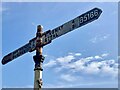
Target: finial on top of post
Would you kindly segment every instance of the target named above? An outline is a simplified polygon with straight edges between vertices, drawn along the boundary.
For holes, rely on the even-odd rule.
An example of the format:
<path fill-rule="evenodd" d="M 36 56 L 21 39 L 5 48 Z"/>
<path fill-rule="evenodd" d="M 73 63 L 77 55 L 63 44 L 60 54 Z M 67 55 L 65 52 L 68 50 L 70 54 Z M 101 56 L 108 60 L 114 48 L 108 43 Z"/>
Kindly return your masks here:
<path fill-rule="evenodd" d="M 43 26 L 42 25 L 38 25 L 37 28 L 37 32 L 41 32 L 43 30 Z"/>

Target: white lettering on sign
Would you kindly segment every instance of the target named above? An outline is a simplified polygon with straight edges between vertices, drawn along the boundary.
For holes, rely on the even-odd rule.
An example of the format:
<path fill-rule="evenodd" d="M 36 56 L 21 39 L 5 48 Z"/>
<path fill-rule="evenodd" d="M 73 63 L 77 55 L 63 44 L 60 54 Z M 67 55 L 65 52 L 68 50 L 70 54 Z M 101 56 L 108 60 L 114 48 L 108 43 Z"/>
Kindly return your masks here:
<path fill-rule="evenodd" d="M 43 46 L 50 43 L 52 40 L 71 31 L 82 26 L 95 20 L 98 19 L 98 18 L 102 12 L 102 10 L 97 8 L 95 8 L 79 16 L 74 19 L 73 19 L 70 21 L 62 25 L 61 25 L 58 27 L 52 30 L 49 30 L 45 32 L 44 33 L 42 36 L 42 41 L 43 45 L 40 46 Z M 20 56 L 29 51 L 30 52 L 34 51 L 36 48 L 36 37 L 32 39 L 29 41 L 29 43 L 22 47 L 7 55 L 3 58 L 2 63 L 5 64 L 10 61 Z"/>
<path fill-rule="evenodd" d="M 45 43 L 47 43 L 58 37 L 71 31 L 88 23 L 92 22 L 92 21 L 97 19 L 100 15 L 102 12 L 100 9 L 96 8 L 93 9 L 85 13 L 70 21 L 52 30 L 50 30 L 44 33 L 43 38 L 42 36 L 42 41 Z"/>
<path fill-rule="evenodd" d="M 99 10 L 97 9 L 95 9 L 91 11 L 86 13 L 87 14 L 84 14 L 80 16 L 79 17 L 79 26 L 82 26 L 80 25 L 91 20 L 96 19 L 97 16 L 99 16 Z"/>
<path fill-rule="evenodd" d="M 31 52 L 35 50 L 36 46 L 36 38 L 33 38 L 33 39 L 29 41 L 30 47 L 29 53 L 30 52 Z"/>
<path fill-rule="evenodd" d="M 2 61 L 2 64 L 5 64 L 9 62 L 10 61 L 11 61 L 16 58 L 22 55 L 30 50 L 30 48 L 31 48 L 29 43 L 20 48 L 9 54 L 4 57 Z"/>
<path fill-rule="evenodd" d="M 29 43 L 24 46 L 18 49 L 13 52 L 12 51 L 13 56 L 12 59 L 14 59 L 29 51 L 30 49 L 31 48 Z"/>
<path fill-rule="evenodd" d="M 60 31 L 63 29 L 63 25 L 59 27 L 52 30 L 53 31 L 49 30 L 47 32 L 46 31 L 42 37 L 42 41 L 43 43 L 47 43 L 51 41 L 61 35 L 62 32 Z"/>

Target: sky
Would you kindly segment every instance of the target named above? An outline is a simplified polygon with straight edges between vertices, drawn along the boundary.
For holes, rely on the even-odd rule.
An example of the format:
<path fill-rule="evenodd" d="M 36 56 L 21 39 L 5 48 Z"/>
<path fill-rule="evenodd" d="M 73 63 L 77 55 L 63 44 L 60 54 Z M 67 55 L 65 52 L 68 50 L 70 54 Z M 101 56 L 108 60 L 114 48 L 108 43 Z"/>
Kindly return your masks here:
<path fill-rule="evenodd" d="M 43 87 L 54 88 L 67 88 L 77 88 L 75 87 L 82 88 L 113 88 L 118 87 L 118 65 L 117 61 L 118 51 L 117 47 L 118 45 L 118 7 L 118 3 L 112 2 L 79 2 L 75 3 L 71 2 L 63 2 L 59 3 L 51 2 L 52 3 L 44 2 L 30 3 L 20 2 L 15 3 L 6 2 L 2 2 L 2 9 L 0 12 L 2 12 L 2 57 L 29 42 L 29 40 L 35 37 L 37 25 L 42 25 L 45 31 L 56 28 L 58 26 L 96 7 L 102 9 L 102 13 L 100 17 L 96 20 L 75 30 L 64 35 L 54 40 L 50 44 L 43 47 L 43 54 L 45 58 L 43 65 Z M 20 87 L 28 88 L 33 87 L 34 81 L 34 66 L 33 57 L 35 54 L 35 50 L 34 52 L 26 54 L 3 66 L 2 67 L 2 87 L 6 88 L 11 88 L 15 87 L 22 88 Z"/>

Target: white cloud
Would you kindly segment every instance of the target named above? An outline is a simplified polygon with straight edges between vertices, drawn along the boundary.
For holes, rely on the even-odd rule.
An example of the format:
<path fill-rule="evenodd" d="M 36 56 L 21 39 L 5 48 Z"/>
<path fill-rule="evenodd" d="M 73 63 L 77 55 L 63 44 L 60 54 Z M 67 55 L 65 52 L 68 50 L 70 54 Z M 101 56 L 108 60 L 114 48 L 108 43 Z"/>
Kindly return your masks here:
<path fill-rule="evenodd" d="M 48 55 L 46 54 L 42 55 L 45 57 L 48 57 Z"/>
<path fill-rule="evenodd" d="M 102 57 L 101 57 L 97 55 L 98 56 L 93 57 L 96 59 L 102 59 Z"/>
<path fill-rule="evenodd" d="M 108 80 L 107 84 L 108 83 L 110 82 L 108 81 L 116 81 L 115 83 L 117 83 L 118 73 L 118 64 L 115 60 L 111 59 L 106 59 L 109 55 L 108 53 L 104 53 L 100 55 L 90 56 L 85 57 L 84 55 L 75 57 L 75 53 L 71 53 L 66 56 L 57 58 L 54 60 L 49 61 L 51 62 L 46 63 L 45 67 L 46 66 L 49 67 L 53 67 L 54 65 L 54 70 L 53 68 L 54 73 L 60 74 L 57 77 L 60 81 L 54 86 L 49 85 L 48 87 L 59 87 L 57 88 L 64 87 L 71 87 L 82 86 L 86 85 L 92 87 L 92 85 L 96 85 L 92 82 L 100 81 L 95 84 L 101 85 L 100 83 L 104 84 L 103 83 L 104 81 Z M 66 85 L 63 85 L 63 82 L 65 84 L 66 82 Z M 85 82 L 88 81 L 87 83 Z M 75 83 L 72 82 L 77 82 Z M 101 82 L 102 80 L 103 82 Z M 60 83 L 61 81 L 62 83 Z M 78 84 L 79 82 L 79 86 Z M 91 84 L 92 83 L 94 84 Z M 69 86 L 66 86 L 67 85 Z"/>
<path fill-rule="evenodd" d="M 90 60 L 94 59 L 94 57 L 90 56 L 91 57 L 87 57 L 84 59 Z"/>
<path fill-rule="evenodd" d="M 56 59 L 58 63 L 63 64 L 64 64 L 71 62 L 74 58 L 75 60 L 75 57 L 71 55 L 67 55 L 69 56 L 61 57 Z"/>
<path fill-rule="evenodd" d="M 106 34 L 108 35 L 100 35 L 96 36 L 90 40 L 90 42 L 95 43 L 97 43 L 105 40 L 109 38 L 110 36 L 110 34 Z"/>
<path fill-rule="evenodd" d="M 51 60 L 47 63 L 42 65 L 44 66 L 42 67 L 51 67 L 55 65 L 56 65 L 56 61 Z"/>
<path fill-rule="evenodd" d="M 75 53 L 75 56 L 81 56 L 83 54 L 79 53 Z"/>
<path fill-rule="evenodd" d="M 34 22 L 30 23 L 34 26 L 36 26 L 36 24 Z"/>
<path fill-rule="evenodd" d="M 114 60 L 107 60 L 105 61 L 95 62 L 91 62 L 91 63 L 87 65 L 89 66 L 84 67 L 84 73 L 92 74 L 96 74 L 100 75 L 105 76 L 117 77 L 118 68 L 118 64 L 114 62 L 116 61 Z"/>
<path fill-rule="evenodd" d="M 105 57 L 109 55 L 108 53 L 105 53 L 100 56 Z"/>
<path fill-rule="evenodd" d="M 80 53 L 70 53 L 72 52 L 68 53 L 68 55 L 79 56 L 83 55 Z"/>
<path fill-rule="evenodd" d="M 97 41 L 97 37 L 95 37 L 90 40 L 92 43 L 96 43 Z"/>
<path fill-rule="evenodd" d="M 51 67 L 55 66 L 54 71 L 55 69 L 55 72 L 59 73 L 66 70 L 66 72 L 70 72 L 66 75 L 64 75 L 64 72 L 61 77 L 61 78 L 65 80 L 65 76 L 66 78 L 67 76 L 66 81 L 71 81 L 67 78 L 72 74 L 77 73 L 79 73 L 87 75 L 94 75 L 102 77 L 104 77 L 108 76 L 112 78 L 116 78 L 117 77 L 118 69 L 118 63 L 113 60 L 106 59 L 103 57 L 107 57 L 109 55 L 108 53 L 104 53 L 100 55 L 99 55 L 84 57 L 79 58 L 79 59 L 75 57 L 75 54 L 71 53 L 73 54 L 70 54 L 66 56 L 58 58 L 55 59 L 57 60 L 53 60 L 45 64 L 44 66 L 49 67 Z M 72 79 L 75 80 L 75 78 Z"/>
<path fill-rule="evenodd" d="M 95 61 L 86 64 L 86 62 L 88 62 L 88 59 L 87 61 L 84 59 L 86 61 L 82 61 L 82 64 L 81 61 L 81 60 L 76 61 L 80 63 L 77 63 L 77 67 L 76 64 L 73 64 L 73 65 L 75 69 L 73 70 L 77 70 L 75 71 L 80 72 L 90 74 L 96 74 L 100 75 L 105 76 L 117 77 L 118 68 L 118 64 L 114 61 L 116 60 L 111 60 L 97 61 L 93 62 Z"/>
<path fill-rule="evenodd" d="M 70 53 L 67 54 L 72 55 L 74 54 L 70 52 Z"/>
<path fill-rule="evenodd" d="M 93 62 L 87 65 L 89 66 L 85 67 L 84 68 L 85 71 L 84 72 L 88 74 L 98 74 L 100 72 L 99 67 L 98 69 L 99 64 L 95 62 Z"/>
<path fill-rule="evenodd" d="M 71 82 L 76 81 L 76 77 L 73 76 L 69 74 L 62 74 L 61 76 L 61 80 L 62 79 L 66 81 Z"/>

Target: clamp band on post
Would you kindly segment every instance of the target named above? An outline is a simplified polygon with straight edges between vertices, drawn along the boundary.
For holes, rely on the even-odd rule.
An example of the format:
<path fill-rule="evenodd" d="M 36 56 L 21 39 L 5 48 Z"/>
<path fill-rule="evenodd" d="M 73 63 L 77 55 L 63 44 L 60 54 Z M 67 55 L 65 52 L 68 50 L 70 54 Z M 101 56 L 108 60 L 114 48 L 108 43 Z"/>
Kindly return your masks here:
<path fill-rule="evenodd" d="M 45 58 L 44 56 L 40 55 L 38 56 L 37 55 L 33 56 L 33 57 L 35 64 L 35 69 L 34 70 L 38 69 L 36 70 L 40 69 L 42 72 L 43 70 L 40 64 L 43 63 L 43 62 Z"/>

